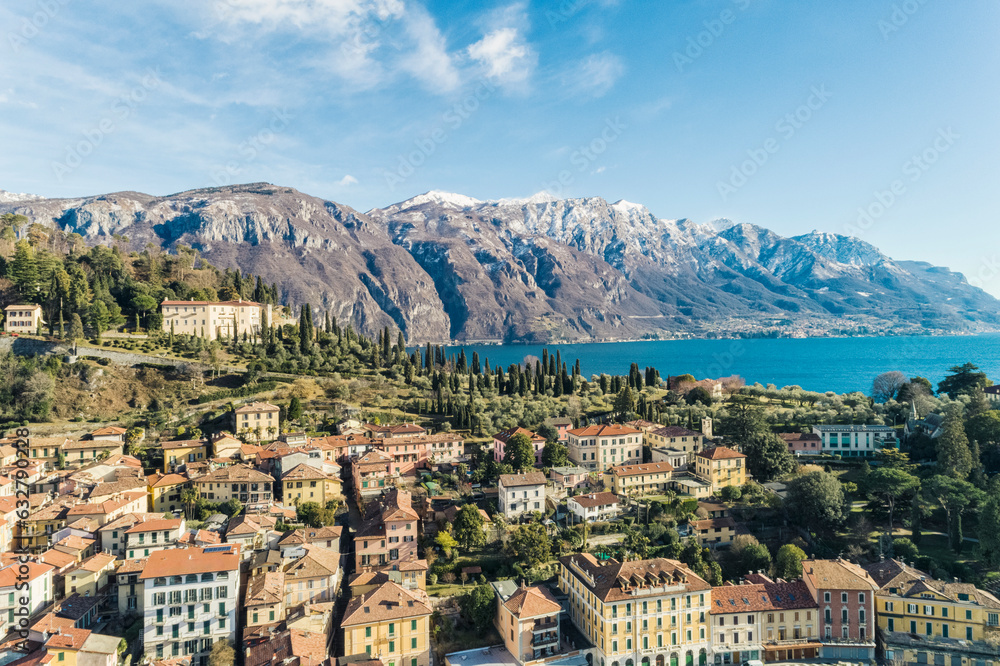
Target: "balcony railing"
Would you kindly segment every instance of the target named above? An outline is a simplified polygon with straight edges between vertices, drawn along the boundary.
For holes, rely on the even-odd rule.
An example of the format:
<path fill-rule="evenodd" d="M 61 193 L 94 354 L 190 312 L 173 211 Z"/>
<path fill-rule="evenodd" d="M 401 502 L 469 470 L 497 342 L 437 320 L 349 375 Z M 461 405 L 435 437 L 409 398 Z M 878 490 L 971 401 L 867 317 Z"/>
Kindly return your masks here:
<path fill-rule="evenodd" d="M 554 617 L 552 618 L 547 618 L 543 620 L 539 620 L 534 623 L 532 630 L 534 632 L 540 632 L 555 629 L 558 625 L 558 620 Z"/>
<path fill-rule="evenodd" d="M 553 644 L 558 644 L 559 640 L 558 634 L 554 633 L 548 633 L 546 634 L 538 635 L 534 636 L 531 643 L 533 647 L 540 647 Z"/>

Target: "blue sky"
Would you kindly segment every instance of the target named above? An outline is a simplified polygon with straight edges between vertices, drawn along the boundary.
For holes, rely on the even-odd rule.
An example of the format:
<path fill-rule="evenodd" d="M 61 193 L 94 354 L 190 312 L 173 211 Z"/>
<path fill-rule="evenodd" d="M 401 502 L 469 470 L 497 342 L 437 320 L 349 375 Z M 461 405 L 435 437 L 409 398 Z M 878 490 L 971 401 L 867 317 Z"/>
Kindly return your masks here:
<path fill-rule="evenodd" d="M 958 269 L 1000 295 L 1000 227 L 995 220 L 1000 132 L 996 109 L 1000 100 L 1000 5 L 985 0 L 951 3 L 935 0 L 805 3 L 748 0 L 644 2 L 625 0 L 562 0 L 504 3 L 389 0 L 182 0 L 134 2 L 40 0 L 0 5 L 0 23 L 7 31 L 0 46 L 0 189 L 69 197 L 128 189 L 160 194 L 230 182 L 271 181 L 366 210 L 437 188 L 485 199 L 524 196 L 545 189 L 562 196 L 599 196 L 643 203 L 658 216 L 706 221 L 721 217 L 766 226 L 786 236 L 818 230 L 858 235 L 896 258 L 925 260 Z"/>

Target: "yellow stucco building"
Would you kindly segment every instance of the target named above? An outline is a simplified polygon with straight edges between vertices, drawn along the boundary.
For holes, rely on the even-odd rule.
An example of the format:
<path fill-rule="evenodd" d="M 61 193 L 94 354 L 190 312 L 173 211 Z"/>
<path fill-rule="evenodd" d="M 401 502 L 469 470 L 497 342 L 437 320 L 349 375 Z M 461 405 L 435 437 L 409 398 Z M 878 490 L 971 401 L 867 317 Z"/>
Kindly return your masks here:
<path fill-rule="evenodd" d="M 625 666 L 630 663 L 654 666 L 689 666 L 707 663 L 710 650 L 709 621 L 711 586 L 679 561 L 660 559 L 619 562 L 613 559 L 601 563 L 592 555 L 585 553 L 560 557 L 559 586 L 569 596 L 569 616 L 574 625 L 596 646 L 593 666 Z"/>
<path fill-rule="evenodd" d="M 709 448 L 698 452 L 695 457 L 696 469 L 696 475 L 711 485 L 714 494 L 726 486 L 743 486 L 746 482 L 746 474 L 745 455 L 727 447 L 718 446 Z"/>
<path fill-rule="evenodd" d="M 997 661 L 1000 656 L 995 640 L 1000 637 L 1000 599 L 971 584 L 938 580 L 897 560 L 884 560 L 864 567 L 879 586 L 876 596 L 876 612 L 881 646 L 888 661 L 903 659 L 907 663 L 938 663 L 942 658 L 951 665 L 953 657 L 959 657 L 966 666 L 985 660 Z"/>
<path fill-rule="evenodd" d="M 371 592 L 354 597 L 348 604 L 341 625 L 344 632 L 344 652 L 349 655 L 367 653 L 387 666 L 430 666 L 430 617 L 432 610 L 426 594 L 421 590 L 409 590 L 393 582 L 386 582 Z"/>

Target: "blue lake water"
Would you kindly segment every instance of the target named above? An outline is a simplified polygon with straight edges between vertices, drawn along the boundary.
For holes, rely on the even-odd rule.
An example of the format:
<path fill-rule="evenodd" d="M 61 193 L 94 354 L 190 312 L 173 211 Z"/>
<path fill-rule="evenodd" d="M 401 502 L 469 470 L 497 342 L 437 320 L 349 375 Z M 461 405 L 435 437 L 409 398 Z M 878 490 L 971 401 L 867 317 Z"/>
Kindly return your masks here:
<path fill-rule="evenodd" d="M 807 390 L 844 392 L 859 391 L 869 393 L 873 379 L 883 371 L 898 370 L 909 376 L 925 376 L 936 385 L 947 373 L 950 367 L 970 361 L 976 364 L 993 380 L 1000 380 L 1000 333 L 975 336 L 924 336 L 902 337 L 653 341 L 548 345 L 550 353 L 560 352 L 568 367 L 579 358 L 584 378 L 596 373 L 627 374 L 631 363 L 655 367 L 663 376 L 689 373 L 700 379 L 739 375 L 749 383 L 774 384 L 778 387 L 797 385 Z M 465 345 L 446 348 L 449 356 L 463 348 L 470 359 L 474 351 L 479 353 L 481 361 L 488 358 L 492 367 L 499 363 L 505 368 L 529 355 L 541 357 L 543 345 Z"/>

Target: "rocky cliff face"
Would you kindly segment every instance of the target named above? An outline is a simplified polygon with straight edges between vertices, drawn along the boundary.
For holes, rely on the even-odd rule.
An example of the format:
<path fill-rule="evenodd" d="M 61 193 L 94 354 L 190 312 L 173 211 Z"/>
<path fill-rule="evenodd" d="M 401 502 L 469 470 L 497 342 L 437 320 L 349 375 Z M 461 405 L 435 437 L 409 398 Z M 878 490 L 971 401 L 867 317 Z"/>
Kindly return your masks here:
<path fill-rule="evenodd" d="M 437 191 L 363 214 L 348 207 L 267 183 L 187 191 L 162 198 L 131 192 L 76 199 L 0 199 L 0 212 L 19 212 L 38 222 L 80 234 L 91 244 L 124 235 L 137 251 L 151 242 L 169 249 L 179 243 L 194 247 L 217 267 L 239 267 L 278 284 L 285 300 L 292 304 L 310 303 L 369 333 L 387 325 L 401 328 L 411 342 L 457 340 L 541 341 L 627 338 L 757 330 L 779 324 L 787 329 L 818 333 L 827 328 L 872 330 L 980 330 L 1000 327 L 1000 303 L 951 271 L 916 262 L 896 262 L 858 239 L 817 232 L 787 239 L 763 228 L 721 220 L 710 224 L 658 219 L 641 205 L 594 198 L 555 200 L 548 196 L 486 202 Z"/>

